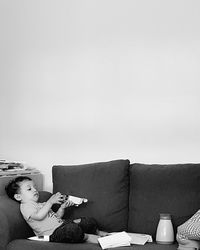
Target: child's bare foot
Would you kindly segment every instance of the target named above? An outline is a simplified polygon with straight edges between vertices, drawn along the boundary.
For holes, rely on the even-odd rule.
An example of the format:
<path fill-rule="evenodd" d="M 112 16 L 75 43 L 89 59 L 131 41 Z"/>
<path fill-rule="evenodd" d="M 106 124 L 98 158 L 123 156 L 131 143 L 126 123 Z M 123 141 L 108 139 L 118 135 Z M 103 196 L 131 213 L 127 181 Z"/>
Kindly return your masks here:
<path fill-rule="evenodd" d="M 91 243 L 98 244 L 98 240 L 99 236 L 97 235 L 89 234 L 85 234 L 85 236 L 86 242 Z"/>
<path fill-rule="evenodd" d="M 109 235 L 109 233 L 104 231 L 97 230 L 97 235 L 101 237 L 104 237 Z"/>

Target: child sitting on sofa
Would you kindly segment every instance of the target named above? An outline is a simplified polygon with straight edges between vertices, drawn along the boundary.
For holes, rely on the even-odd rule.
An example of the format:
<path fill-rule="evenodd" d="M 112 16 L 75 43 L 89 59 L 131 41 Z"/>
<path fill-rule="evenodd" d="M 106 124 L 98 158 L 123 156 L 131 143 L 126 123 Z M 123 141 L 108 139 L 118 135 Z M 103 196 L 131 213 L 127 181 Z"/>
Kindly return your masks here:
<path fill-rule="evenodd" d="M 179 244 L 178 250 L 187 250 L 200 249 L 200 210 L 198 210 L 193 216 L 184 223 L 177 228 L 177 235 L 176 237 L 177 241 Z"/>
<path fill-rule="evenodd" d="M 63 201 L 63 195 L 60 193 L 53 194 L 46 202 L 40 203 L 38 202 L 39 194 L 34 183 L 30 177 L 24 176 L 19 176 L 9 182 L 9 183 L 5 188 L 7 195 L 12 199 L 20 203 L 20 210 L 24 218 L 29 225 L 37 236 L 49 235 L 49 241 L 54 242 L 78 243 L 86 241 L 93 243 L 98 243 L 97 239 L 98 237 L 107 235 L 107 232 L 99 231 L 95 219 L 86 217 L 81 217 L 80 219 L 72 220 L 63 220 L 62 217 L 63 217 L 65 208 L 69 207 L 74 205 L 74 203 L 67 200 Z M 61 204 L 57 212 L 53 212 L 51 208 L 53 204 Z"/>

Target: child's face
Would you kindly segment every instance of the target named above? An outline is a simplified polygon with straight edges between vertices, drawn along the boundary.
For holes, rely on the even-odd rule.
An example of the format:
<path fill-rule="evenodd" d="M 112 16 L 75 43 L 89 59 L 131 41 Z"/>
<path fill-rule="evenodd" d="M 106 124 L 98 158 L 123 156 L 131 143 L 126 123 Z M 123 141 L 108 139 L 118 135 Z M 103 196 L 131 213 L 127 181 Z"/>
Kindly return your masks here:
<path fill-rule="evenodd" d="M 25 180 L 20 183 L 20 189 L 18 194 L 15 194 L 15 199 L 21 202 L 21 203 L 25 203 L 31 201 L 37 202 L 39 197 L 39 194 L 33 181 L 29 180 Z"/>

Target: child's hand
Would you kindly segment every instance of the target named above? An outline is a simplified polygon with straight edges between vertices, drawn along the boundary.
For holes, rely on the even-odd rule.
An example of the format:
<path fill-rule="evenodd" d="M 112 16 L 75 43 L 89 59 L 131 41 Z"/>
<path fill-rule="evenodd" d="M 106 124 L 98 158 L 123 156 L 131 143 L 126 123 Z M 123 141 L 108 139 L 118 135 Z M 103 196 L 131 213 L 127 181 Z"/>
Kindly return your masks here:
<path fill-rule="evenodd" d="M 69 206 L 74 206 L 75 205 L 72 201 L 68 200 L 66 200 L 62 203 L 61 207 L 64 208 L 71 207 Z"/>
<path fill-rule="evenodd" d="M 49 199 L 48 201 L 53 205 L 54 204 L 61 204 L 63 200 L 63 196 L 60 192 L 56 192 L 58 193 L 52 195 Z"/>

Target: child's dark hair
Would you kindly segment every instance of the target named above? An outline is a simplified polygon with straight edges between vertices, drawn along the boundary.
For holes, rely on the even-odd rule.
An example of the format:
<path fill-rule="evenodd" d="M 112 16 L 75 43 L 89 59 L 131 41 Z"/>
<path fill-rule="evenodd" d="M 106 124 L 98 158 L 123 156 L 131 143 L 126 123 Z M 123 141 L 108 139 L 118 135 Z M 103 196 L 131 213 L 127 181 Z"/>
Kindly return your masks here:
<path fill-rule="evenodd" d="M 20 176 L 16 177 L 15 179 L 13 179 L 6 185 L 5 190 L 9 198 L 13 199 L 13 200 L 17 201 L 14 196 L 16 194 L 19 192 L 20 184 L 22 182 L 26 180 L 31 180 L 29 181 L 33 180 L 29 177 L 27 176 Z"/>

